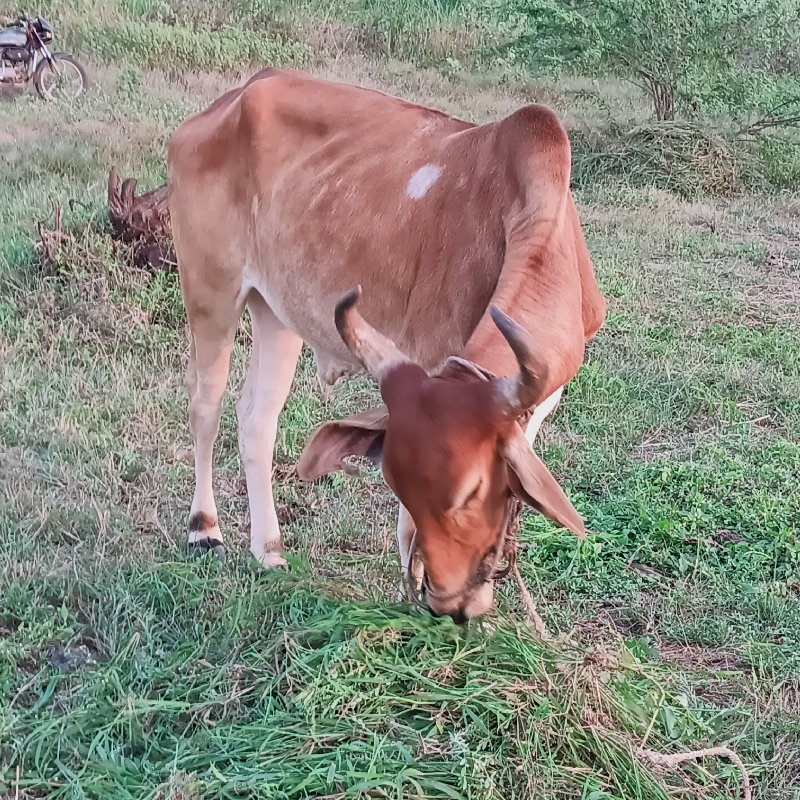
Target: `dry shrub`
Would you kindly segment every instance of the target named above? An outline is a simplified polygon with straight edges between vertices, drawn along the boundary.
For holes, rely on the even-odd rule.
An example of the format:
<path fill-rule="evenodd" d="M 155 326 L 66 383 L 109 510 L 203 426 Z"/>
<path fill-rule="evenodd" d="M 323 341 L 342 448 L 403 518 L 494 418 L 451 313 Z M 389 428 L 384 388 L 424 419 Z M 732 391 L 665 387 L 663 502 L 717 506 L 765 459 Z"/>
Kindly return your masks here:
<path fill-rule="evenodd" d="M 78 226 L 64 226 L 62 209 L 54 203 L 54 220 L 38 222 L 39 236 L 33 245 L 46 290 L 31 294 L 31 303 L 38 306 L 53 323 L 69 318 L 79 323 L 84 331 L 103 337 L 118 337 L 121 330 L 134 336 L 138 329 L 157 323 L 174 328 L 184 325 L 183 308 L 176 276 L 172 274 L 172 265 L 166 262 L 157 269 L 143 262 L 135 243 L 113 241 L 105 231 L 88 222 Z"/>
<path fill-rule="evenodd" d="M 651 186 L 675 192 L 687 198 L 711 195 L 728 196 L 739 192 L 742 187 L 743 153 L 735 148 L 722 134 L 696 124 L 684 122 L 663 122 L 640 126 L 616 136 L 596 137 L 592 139 L 584 133 L 576 131 L 573 135 L 573 180 L 577 186 L 586 186 L 611 178 L 621 178 L 633 186 Z"/>

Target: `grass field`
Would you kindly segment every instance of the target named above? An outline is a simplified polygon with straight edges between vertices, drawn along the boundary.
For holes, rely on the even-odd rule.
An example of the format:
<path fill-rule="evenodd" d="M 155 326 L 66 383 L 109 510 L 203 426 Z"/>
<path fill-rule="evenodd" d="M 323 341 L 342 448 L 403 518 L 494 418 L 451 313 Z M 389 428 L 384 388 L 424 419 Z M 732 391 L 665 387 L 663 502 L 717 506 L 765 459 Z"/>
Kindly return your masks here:
<path fill-rule="evenodd" d="M 367 379 L 349 381 L 322 395 L 310 357 L 304 358 L 281 422 L 276 458 L 277 493 L 292 570 L 264 573 L 249 560 L 246 494 L 236 443 L 234 406 L 249 342 L 243 321 L 218 446 L 215 478 L 229 559 L 192 561 L 183 554 L 193 479 L 183 378 L 188 340 L 176 276 L 138 271 L 106 235 L 104 181 L 112 163 L 148 188 L 164 180 L 166 141 L 176 124 L 252 71 L 249 62 L 298 63 L 319 74 L 384 89 L 481 122 L 535 100 L 551 103 L 577 132 L 610 112 L 632 124 L 645 119 L 647 104 L 623 84 L 569 76 L 555 82 L 464 66 L 457 59 L 473 41 L 446 13 L 451 4 L 431 2 L 425 36 L 354 25 L 346 16 L 326 17 L 319 2 L 285 3 L 265 35 L 224 28 L 240 4 L 164 4 L 143 0 L 91 5 L 77 0 L 46 9 L 89 69 L 93 89 L 77 106 L 43 105 L 33 95 L 0 97 L 0 795 L 11 798 L 414 798 L 638 800 L 742 797 L 740 772 L 728 760 L 709 758 L 666 771 L 637 755 L 639 746 L 670 753 L 717 745 L 733 747 L 747 765 L 756 798 L 800 798 L 800 194 L 754 189 L 691 199 L 646 176 L 585 172 L 576 192 L 591 253 L 609 306 L 609 318 L 538 444 L 545 460 L 567 489 L 593 533 L 583 544 L 532 513 L 522 520 L 520 567 L 556 640 L 543 645 L 527 629 L 514 585 L 500 587 L 498 615 L 462 628 L 398 603 L 393 500 L 376 472 L 300 485 L 292 475 L 300 449 L 318 422 L 368 407 L 378 395 Z M 38 220 L 52 225 L 52 201 L 62 205 L 70 238 L 49 262 L 35 247 Z M 402 18 L 404 3 L 386 4 Z"/>

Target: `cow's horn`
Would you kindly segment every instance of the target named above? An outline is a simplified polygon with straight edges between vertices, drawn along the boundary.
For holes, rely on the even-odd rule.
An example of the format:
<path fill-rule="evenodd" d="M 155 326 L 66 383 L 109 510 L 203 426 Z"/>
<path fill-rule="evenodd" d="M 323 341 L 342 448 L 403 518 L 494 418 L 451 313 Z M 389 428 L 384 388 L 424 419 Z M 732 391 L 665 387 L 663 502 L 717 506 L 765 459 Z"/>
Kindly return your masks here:
<path fill-rule="evenodd" d="M 540 392 L 540 388 L 547 377 L 547 365 L 537 358 L 534 340 L 527 331 L 493 304 L 490 309 L 491 317 L 515 354 L 519 367 L 518 375 L 496 379 L 500 395 L 500 400 L 505 412 L 512 416 L 516 417 L 528 411 L 535 403 Z"/>
<path fill-rule="evenodd" d="M 396 346 L 393 342 L 376 330 L 365 321 L 356 308 L 361 292 L 361 286 L 356 286 L 341 297 L 335 307 L 335 323 L 340 336 L 351 352 L 379 382 L 393 366 L 411 361 Z"/>

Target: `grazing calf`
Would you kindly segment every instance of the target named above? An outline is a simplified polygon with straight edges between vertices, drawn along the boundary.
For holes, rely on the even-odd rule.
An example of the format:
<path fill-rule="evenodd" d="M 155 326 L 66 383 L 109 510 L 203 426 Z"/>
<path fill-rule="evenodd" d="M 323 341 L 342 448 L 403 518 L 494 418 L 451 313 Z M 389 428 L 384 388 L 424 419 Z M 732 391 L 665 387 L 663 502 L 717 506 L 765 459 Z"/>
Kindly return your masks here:
<path fill-rule="evenodd" d="M 527 106 L 499 122 L 479 126 L 377 92 L 315 79 L 300 73 L 265 70 L 177 128 L 169 147 L 169 197 L 174 240 L 191 335 L 190 362 L 186 377 L 197 482 L 189 520 L 189 542 L 202 548 L 223 546 L 212 487 L 212 456 L 235 330 L 246 305 L 252 319 L 253 351 L 237 413 L 251 511 L 251 552 L 266 567 L 284 564 L 271 484 L 272 460 L 278 416 L 287 396 L 303 340 L 314 350 L 321 378 L 328 383 L 366 369 L 378 380 L 386 406 L 322 426 L 308 444 L 297 467 L 301 477 L 309 480 L 343 467 L 350 454 L 380 459 L 385 478 L 401 502 L 397 533 L 402 564 L 408 570 L 416 547 L 422 554 L 426 602 L 433 612 L 464 619 L 487 611 L 493 599 L 492 573 L 499 559 L 514 495 L 581 536 L 584 523 L 531 446 L 539 427 L 583 362 L 585 344 L 600 328 L 605 312 L 569 189 L 571 148 L 557 116 L 543 106 Z M 531 413 L 527 441 L 517 420 Z"/>

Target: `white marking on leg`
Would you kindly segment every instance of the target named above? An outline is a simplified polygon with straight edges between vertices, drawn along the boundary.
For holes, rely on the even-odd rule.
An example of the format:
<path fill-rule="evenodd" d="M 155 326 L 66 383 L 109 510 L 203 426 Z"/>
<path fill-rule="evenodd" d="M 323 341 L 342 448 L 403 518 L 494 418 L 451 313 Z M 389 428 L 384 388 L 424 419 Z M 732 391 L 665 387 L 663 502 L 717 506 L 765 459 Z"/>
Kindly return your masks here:
<path fill-rule="evenodd" d="M 545 419 L 557 406 L 562 395 L 564 386 L 562 386 L 538 405 L 535 408 L 531 418 L 528 423 L 525 434 L 528 443 L 532 446 L 542 424 Z"/>
<path fill-rule="evenodd" d="M 245 469 L 251 520 L 251 553 L 265 567 L 285 565 L 285 561 L 281 555 L 281 538 L 272 489 L 272 466 L 278 419 L 290 389 L 302 345 L 300 338 L 283 327 L 263 300 L 259 299 L 249 302 L 253 331 L 253 349 L 242 395 L 237 405 L 240 450 Z"/>
<path fill-rule="evenodd" d="M 419 199 L 424 197 L 440 176 L 442 169 L 439 165 L 427 164 L 415 172 L 411 177 L 408 183 L 406 191 L 407 196 L 412 199 Z"/>

